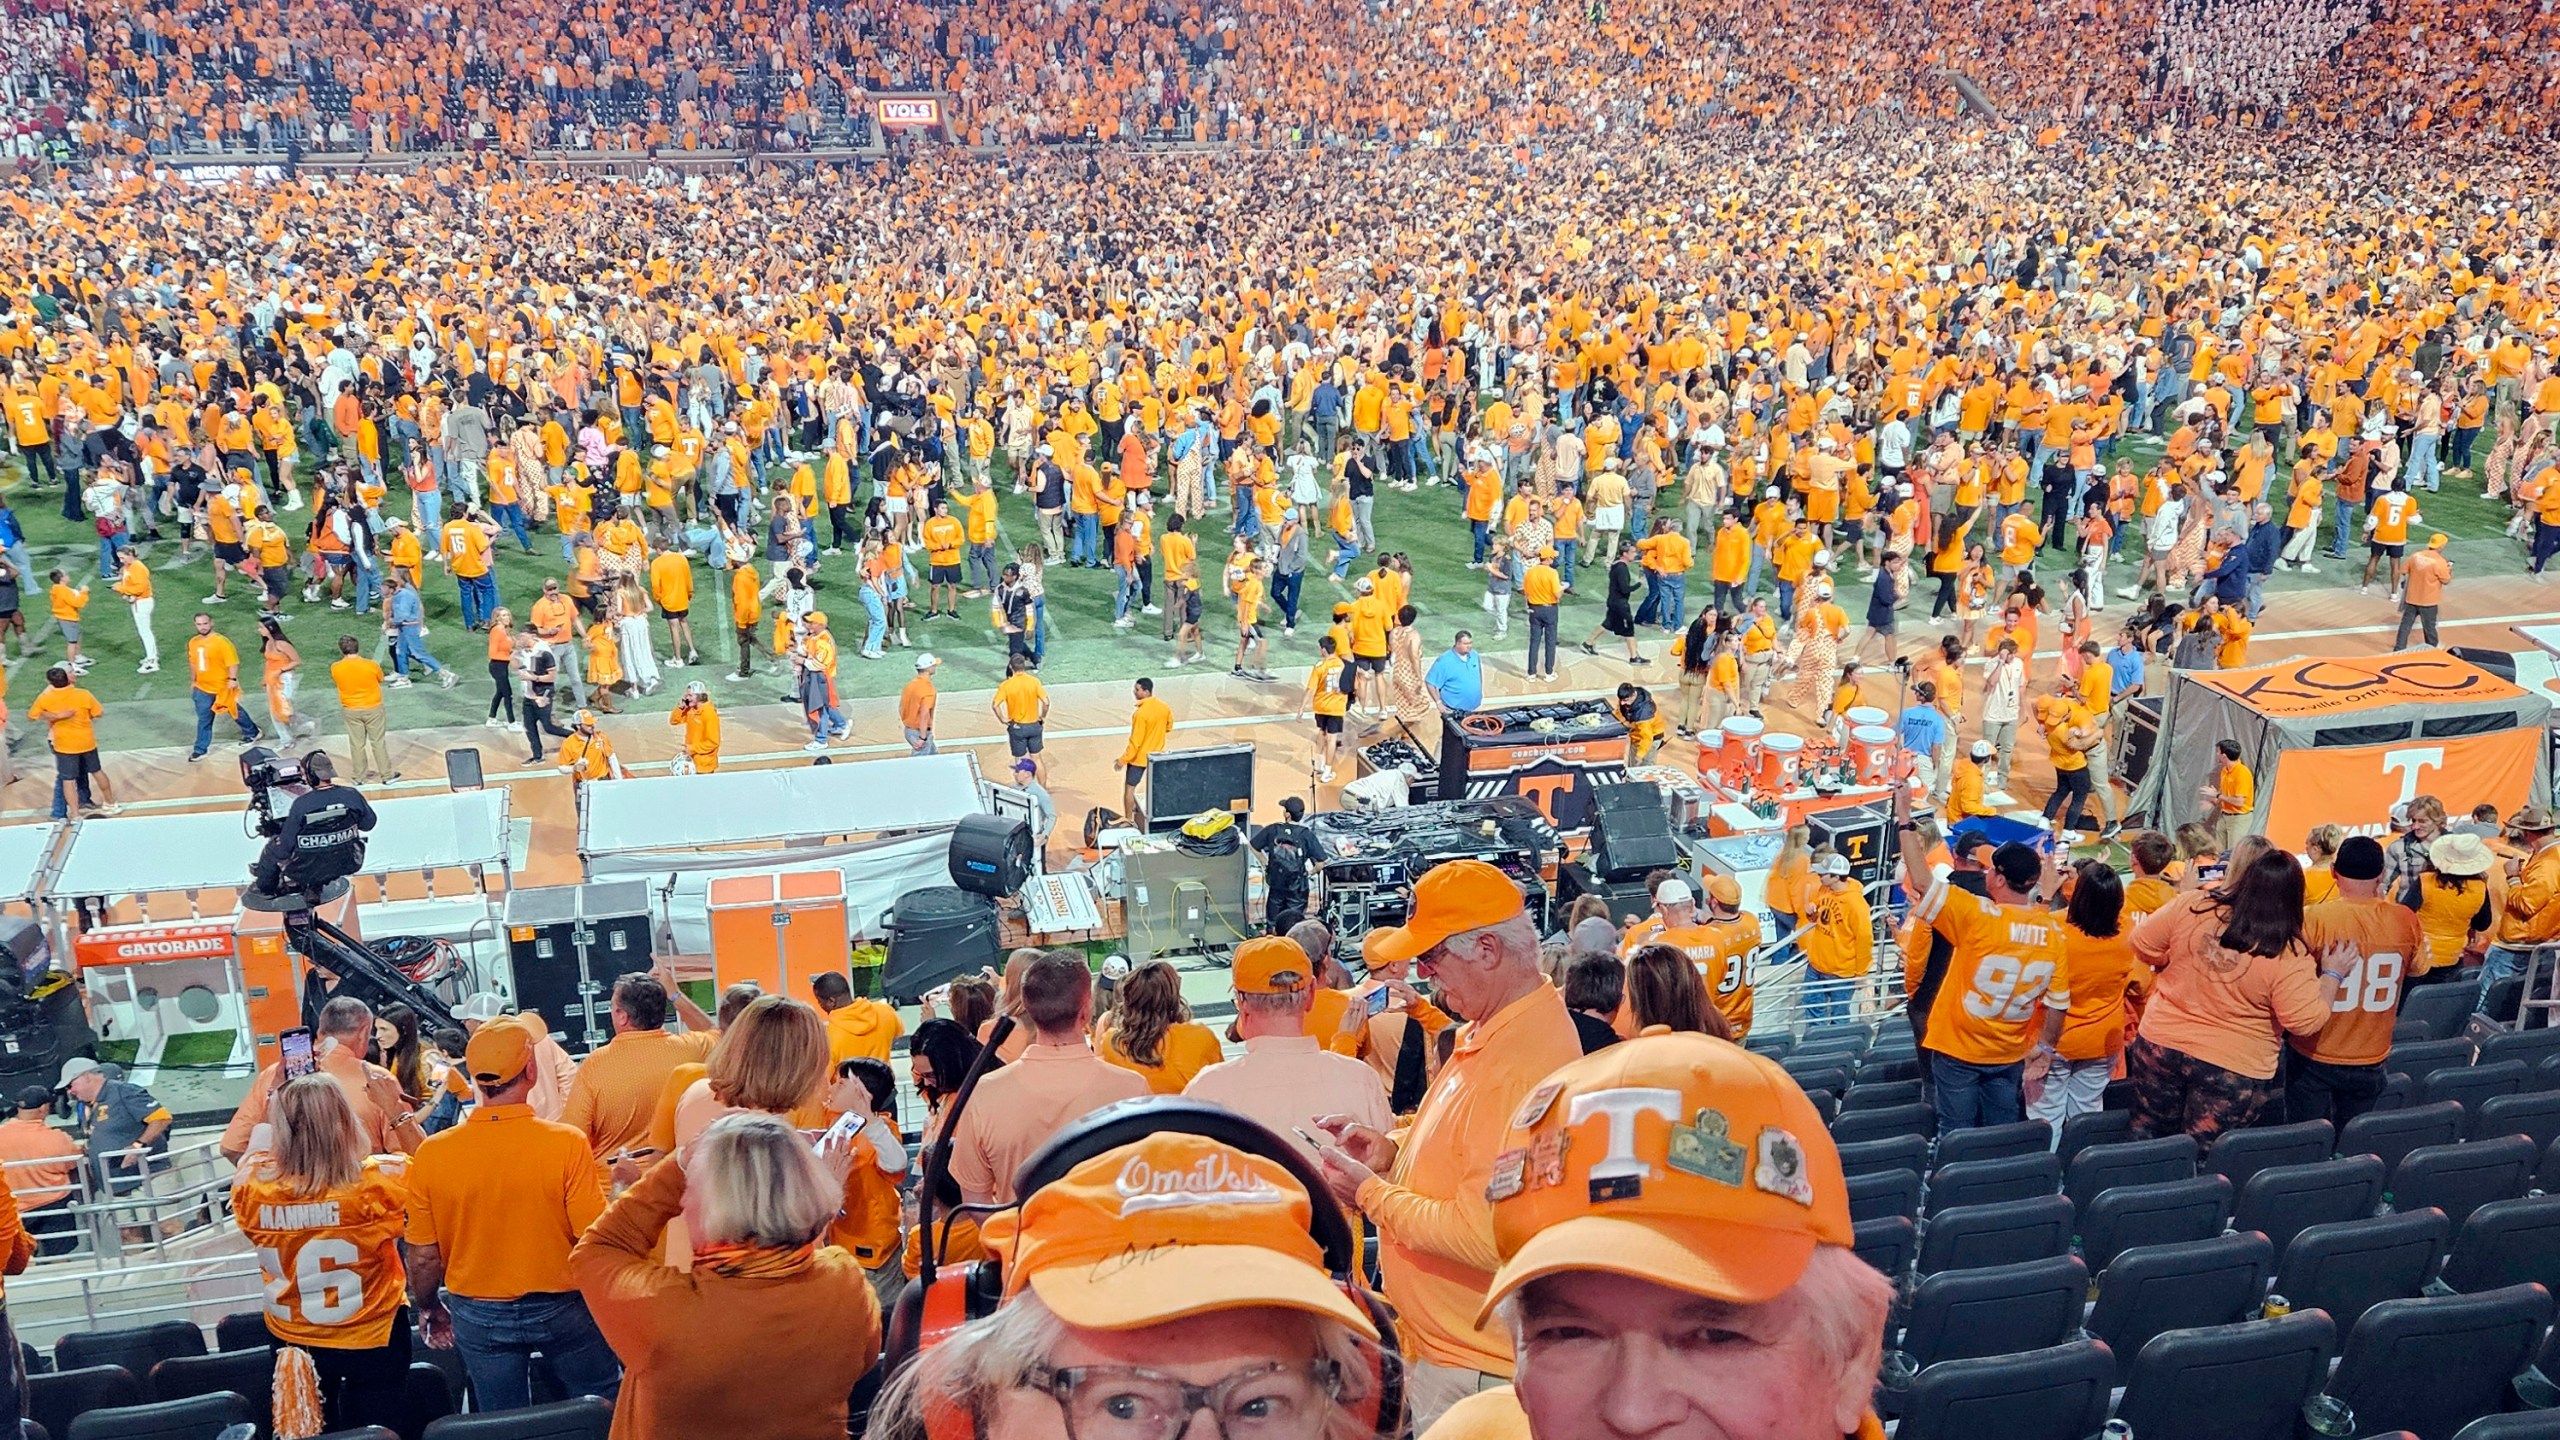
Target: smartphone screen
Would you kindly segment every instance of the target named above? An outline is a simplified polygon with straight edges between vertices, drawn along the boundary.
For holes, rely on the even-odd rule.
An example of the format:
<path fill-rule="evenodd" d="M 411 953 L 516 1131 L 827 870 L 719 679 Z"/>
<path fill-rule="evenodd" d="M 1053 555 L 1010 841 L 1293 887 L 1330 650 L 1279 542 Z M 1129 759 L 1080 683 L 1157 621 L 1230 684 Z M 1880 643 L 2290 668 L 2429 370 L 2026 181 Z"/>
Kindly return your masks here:
<path fill-rule="evenodd" d="M 1366 1009 L 1368 1014 L 1372 1016 L 1383 1014 L 1389 1006 L 1390 993 L 1384 985 L 1379 985 L 1366 996 Z"/>
<path fill-rule="evenodd" d="M 312 1031 L 304 1027 L 296 1027 L 282 1032 L 279 1038 L 282 1076 L 289 1080 L 312 1074 L 316 1067 Z"/>

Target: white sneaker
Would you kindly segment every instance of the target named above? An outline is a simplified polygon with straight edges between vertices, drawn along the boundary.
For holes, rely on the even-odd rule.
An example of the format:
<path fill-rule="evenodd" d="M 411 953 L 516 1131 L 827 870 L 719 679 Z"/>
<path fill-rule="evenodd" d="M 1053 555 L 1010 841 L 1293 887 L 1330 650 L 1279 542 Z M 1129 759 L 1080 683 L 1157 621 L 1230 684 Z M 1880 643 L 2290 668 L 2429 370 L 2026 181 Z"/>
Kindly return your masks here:
<path fill-rule="evenodd" d="M 385 682 L 388 688 L 411 688 L 414 682 L 404 675 L 395 677 Z"/>
<path fill-rule="evenodd" d="M 350 602 L 343 598 L 330 600 L 330 609 L 343 611 L 350 608 Z"/>
<path fill-rule="evenodd" d="M 160 668 L 157 661 L 146 661 L 137 666 L 137 674 L 149 674 L 156 673 Z"/>
<path fill-rule="evenodd" d="M 885 658 L 885 652 L 880 650 L 871 650 L 867 649 L 858 652 L 860 658 L 867 660 L 879 660 Z"/>
<path fill-rule="evenodd" d="M 824 740 L 814 739 L 801 746 L 803 752 L 812 753 L 823 753 L 829 748 Z"/>
<path fill-rule="evenodd" d="M 1160 607 L 1152 604 L 1141 606 L 1141 613 L 1147 616 L 1159 616 L 1163 613 Z"/>
<path fill-rule="evenodd" d="M 450 690 L 458 684 L 458 676 L 449 669 L 441 672 L 439 683 L 441 688 Z"/>
<path fill-rule="evenodd" d="M 1113 622 L 1114 628 L 1121 629 L 1133 628 L 1134 620 L 1125 614 Z"/>
<path fill-rule="evenodd" d="M 2064 830 L 2059 833 L 2060 842 L 2066 846 L 2076 846 L 2082 844 L 2086 838 L 2081 831 L 2074 830 Z"/>
<path fill-rule="evenodd" d="M 508 723 L 496 717 L 492 716 L 484 720 L 484 728 L 503 730 L 511 728 Z"/>
<path fill-rule="evenodd" d="M 288 500 L 283 508 L 288 512 L 301 511 L 304 507 L 304 501 L 302 496 L 297 492 L 288 495 Z"/>
<path fill-rule="evenodd" d="M 2316 575 L 2321 573 L 2317 566 L 2306 561 L 2296 566 L 2296 573 Z"/>

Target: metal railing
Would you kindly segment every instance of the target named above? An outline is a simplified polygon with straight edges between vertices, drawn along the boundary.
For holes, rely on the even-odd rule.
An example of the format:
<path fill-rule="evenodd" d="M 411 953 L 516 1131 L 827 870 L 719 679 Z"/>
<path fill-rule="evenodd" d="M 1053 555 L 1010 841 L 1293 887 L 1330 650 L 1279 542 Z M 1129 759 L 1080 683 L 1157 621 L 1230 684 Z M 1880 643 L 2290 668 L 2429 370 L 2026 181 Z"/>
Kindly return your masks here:
<path fill-rule="evenodd" d="M 121 1263 L 131 1257 L 167 1258 L 169 1243 L 228 1225 L 228 1194 L 236 1167 L 220 1153 L 218 1134 L 173 1143 L 166 1154 L 138 1157 L 137 1171 L 112 1171 L 113 1183 L 101 1178 L 88 1156 L 12 1161 L 0 1166 L 12 1190 L 25 1195 L 68 1187 L 67 1197 L 32 1209 L 21 1199 L 21 1217 L 40 1244 L 36 1267 Z M 119 1193 L 117 1187 L 129 1175 L 139 1182 Z M 67 1177 L 54 1178 L 65 1165 L 71 1168 Z"/>

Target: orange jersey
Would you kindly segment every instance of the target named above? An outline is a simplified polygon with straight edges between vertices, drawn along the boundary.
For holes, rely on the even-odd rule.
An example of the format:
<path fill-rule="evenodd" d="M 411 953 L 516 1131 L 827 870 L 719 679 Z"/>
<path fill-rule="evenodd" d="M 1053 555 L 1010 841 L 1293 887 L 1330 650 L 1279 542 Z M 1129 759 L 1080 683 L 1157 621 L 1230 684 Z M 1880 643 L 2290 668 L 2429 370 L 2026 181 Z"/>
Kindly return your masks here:
<path fill-rule="evenodd" d="M 354 1185 L 314 1196 L 291 1193 L 280 1180 L 262 1177 L 271 1168 L 254 1157 L 241 1168 L 232 1193 L 233 1210 L 241 1231 L 258 1252 L 265 1287 L 265 1316 L 271 1330 L 284 1342 L 313 1348 L 366 1349 L 386 1344 L 394 1317 L 405 1302 L 405 1275 L 397 1245 L 406 1223 L 405 1158 L 379 1155 L 368 1159 Z"/>
<path fill-rule="evenodd" d="M 1975 1065 L 2004 1065 L 2025 1059 L 2041 1030 L 2040 1007 L 2067 1011 L 2071 1002 L 2064 971 L 2063 926 L 2049 912 L 1996 904 L 1938 879 L 1923 896 L 1913 912 L 1952 944 L 1954 954 L 1929 1016 L 1926 1039 L 1930 1050 Z"/>
<path fill-rule="evenodd" d="M 1698 967 L 1702 983 L 1712 1003 L 1731 1025 L 1737 1042 L 1746 1038 L 1754 1014 L 1755 995 L 1748 971 L 1749 961 L 1761 944 L 1762 932 L 1758 917 L 1746 914 L 1731 920 L 1708 920 L 1685 927 L 1665 927 L 1658 918 L 1636 926 L 1622 943 L 1622 955 L 1648 944 L 1664 944 L 1681 951 Z"/>
<path fill-rule="evenodd" d="M 2331 945 L 2343 943 L 2355 951 L 2326 1025 L 2309 1036 L 2290 1036 L 2292 1048 L 2310 1060 L 2337 1065 L 2357 1066 L 2379 1064 L 2390 1051 L 2405 981 L 2423 971 L 2426 942 L 2417 915 L 2397 902 L 2380 898 L 2357 900 L 2339 898 L 2305 908 L 2302 941 L 2326 969 L 2330 965 L 2325 953 Z"/>

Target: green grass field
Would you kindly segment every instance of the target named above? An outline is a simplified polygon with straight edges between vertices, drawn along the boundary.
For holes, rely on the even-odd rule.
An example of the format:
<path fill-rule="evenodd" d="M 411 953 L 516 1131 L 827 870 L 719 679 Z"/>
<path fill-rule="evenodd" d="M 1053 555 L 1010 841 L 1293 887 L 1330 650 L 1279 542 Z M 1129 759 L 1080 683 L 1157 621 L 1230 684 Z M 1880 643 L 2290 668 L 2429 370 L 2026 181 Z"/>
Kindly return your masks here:
<path fill-rule="evenodd" d="M 257 674 L 256 587 L 234 578 L 228 603 L 206 608 L 211 563 L 201 554 L 175 566 L 169 541 L 143 551 L 155 577 L 162 670 L 147 677 L 134 673 L 142 651 L 125 606 L 96 575 L 96 543 L 88 523 L 63 520 L 59 489 L 33 490 L 14 458 L 0 461 L 0 485 L 25 521 L 36 571 L 25 604 L 36 657 L 7 667 L 7 691 L 14 715 L 44 688 L 43 669 L 62 653 L 43 601 L 44 571 L 55 566 L 92 586 L 83 649 L 98 662 L 84 682 L 108 707 L 100 741 L 109 750 L 189 743 L 194 723 L 182 648 L 194 611 L 207 608 L 244 655 L 246 675 Z M 1412 494 L 1381 490 L 1373 524 L 1380 545 L 1413 557 L 1426 646 L 1437 649 L 1460 627 L 1516 665 L 1527 628 L 1516 601 L 1509 639 L 1493 642 L 1456 489 L 1427 487 Z M 1002 677 L 1003 643 L 980 602 L 962 602 L 960 617 L 910 621 L 912 647 L 871 663 L 856 658 L 864 621 L 840 559 L 820 564 L 820 584 L 843 655 L 838 684 L 849 699 L 891 697 L 912 676 L 912 654 L 928 648 L 943 660 L 937 681 L 947 697 L 989 689 Z M 1113 575 L 1052 564 L 1048 573 L 1049 650 L 1041 674 L 1051 685 L 1171 673 L 1158 619 L 1142 616 L 1130 631 L 1111 627 Z M 389 696 L 394 729 L 470 724 L 485 717 L 490 693 L 481 638 L 462 630 L 455 584 L 431 565 L 424 586 L 432 651 L 462 677 L 451 692 L 427 683 Z M 764 660 L 751 680 L 735 680 L 724 582 L 706 568 L 697 573 L 695 625 L 705 664 L 665 672 L 668 683 L 655 695 L 629 701 L 633 713 L 664 712 L 688 680 L 702 680 L 724 707 L 777 703 L 784 688 Z M 2441 494 L 2423 497 L 2424 526 L 2453 534 L 2458 577 L 2516 574 L 2519 548 L 2501 535 L 2506 505 L 2480 498 L 2477 480 L 2454 479 Z M 343 633 L 376 652 L 380 621 L 301 601 L 298 584 L 286 600 L 287 630 L 307 659 L 300 704 L 326 735 L 337 735 L 334 694 L 323 671 Z M 1269 664 L 1288 684 L 1261 687 L 1275 710 L 1296 708 L 1295 670 L 1311 663 L 1336 591 L 1326 580 L 1320 548 L 1306 580 L 1299 633 L 1286 639 L 1272 628 Z M 523 615 L 545 577 L 563 574 L 556 537 L 537 534 L 532 555 L 501 541 L 497 567 L 500 601 Z M 1560 633 L 1569 647 L 1598 623 L 1606 576 L 1587 570 L 1580 595 L 1567 597 Z M 1209 657 L 1192 665 L 1222 673 L 1232 660 L 1233 613 L 1212 594 L 1204 627 Z M 1033 507 L 1000 480 L 1002 538 L 1009 547 L 1037 536 Z M 2280 593 L 2351 586 L 2355 577 L 2333 566 L 2321 577 L 2278 574 L 2269 588 Z M 1202 573 L 1210 576 L 1226 554 L 1223 516 L 1213 516 L 1203 540 Z M 1849 569 L 1838 600 L 1854 620 L 1862 616 L 1866 592 Z M 1706 598 L 1704 543 L 1688 594 L 1692 610 Z M 2147 464 L 2158 442 L 2132 441 L 2131 454 Z M 251 695 L 252 713 L 265 724 L 264 699 Z M 2047 551 L 2045 567 L 2059 567 L 2059 552 Z"/>

